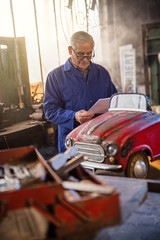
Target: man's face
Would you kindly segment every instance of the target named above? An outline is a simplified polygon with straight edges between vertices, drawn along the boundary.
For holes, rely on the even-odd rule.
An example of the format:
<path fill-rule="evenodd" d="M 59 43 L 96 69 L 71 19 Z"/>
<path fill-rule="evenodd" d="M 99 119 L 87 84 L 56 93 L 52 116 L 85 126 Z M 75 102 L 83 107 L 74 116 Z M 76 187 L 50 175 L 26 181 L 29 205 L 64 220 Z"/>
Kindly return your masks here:
<path fill-rule="evenodd" d="M 72 47 L 68 47 L 69 53 L 71 55 L 72 63 L 77 67 L 83 71 L 90 65 L 90 60 L 92 55 L 93 47 L 93 43 L 91 42 L 87 42 L 83 43 L 76 43 L 75 48 L 75 49 L 70 48 Z"/>

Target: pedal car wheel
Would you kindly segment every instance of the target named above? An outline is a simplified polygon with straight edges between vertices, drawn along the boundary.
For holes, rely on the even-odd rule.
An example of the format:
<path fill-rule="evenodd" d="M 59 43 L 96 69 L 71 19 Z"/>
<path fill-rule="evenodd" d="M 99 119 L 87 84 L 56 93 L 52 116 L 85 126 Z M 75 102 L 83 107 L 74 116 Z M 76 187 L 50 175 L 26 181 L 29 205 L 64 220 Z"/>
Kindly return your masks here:
<path fill-rule="evenodd" d="M 148 175 L 149 171 L 149 164 L 147 156 L 144 152 L 140 151 L 132 155 L 130 159 L 129 160 L 126 171 L 126 176 L 128 177 L 135 178 L 139 178 L 146 179 Z"/>

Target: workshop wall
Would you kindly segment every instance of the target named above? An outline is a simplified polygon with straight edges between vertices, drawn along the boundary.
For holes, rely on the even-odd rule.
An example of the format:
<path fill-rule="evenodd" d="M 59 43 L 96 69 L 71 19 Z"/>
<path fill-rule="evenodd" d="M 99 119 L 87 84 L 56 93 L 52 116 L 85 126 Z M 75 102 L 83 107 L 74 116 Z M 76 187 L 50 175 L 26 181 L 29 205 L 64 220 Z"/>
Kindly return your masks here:
<path fill-rule="evenodd" d="M 25 39 L 27 53 L 29 80 L 31 84 L 31 92 L 35 102 L 38 95 L 40 92 L 40 99 L 42 99 L 45 82 L 48 74 L 51 70 L 64 63 L 69 56 L 68 49 L 70 38 L 73 32 L 80 30 L 89 31 L 93 36 L 96 43 L 96 59 L 102 59 L 102 51 L 100 38 L 99 17 L 99 1 L 71 0 L 73 1 L 57 0 L 0 0 L 0 37 L 24 37 Z M 0 76 L 2 78 L 1 73 Z"/>
<path fill-rule="evenodd" d="M 64 63 L 69 56 L 67 48 L 69 44 L 69 39 L 73 32 L 80 30 L 87 31 L 92 34 L 95 40 L 95 48 L 96 56 L 94 61 L 106 67 L 110 73 L 113 81 L 117 87 L 119 91 L 124 91 L 123 87 L 122 76 L 120 69 L 121 65 L 121 61 L 119 53 L 120 47 L 131 46 L 135 53 L 135 71 L 136 91 L 142 92 L 146 93 L 144 67 L 143 45 L 142 38 L 142 25 L 160 22 L 160 0 L 98 0 L 22 0 L 0 0 L 0 37 L 21 37 L 25 38 L 27 57 L 27 64 L 29 76 L 29 81 L 32 86 L 31 93 L 35 96 L 39 90 L 41 102 L 42 101 L 45 82 L 47 75 L 51 70 L 59 65 Z M 13 9 L 13 17 L 11 13 L 11 2 Z"/>
<path fill-rule="evenodd" d="M 110 71 L 113 80 L 120 91 L 122 91 L 121 78 L 120 67 L 120 63 L 119 48 L 123 46 L 132 45 L 133 49 L 135 49 L 136 59 L 135 58 L 136 70 L 136 90 L 140 92 L 146 93 L 145 84 L 144 67 L 143 48 L 142 33 L 142 29 L 143 25 L 148 24 L 160 22 L 160 0 L 103 0 L 99 1 L 100 7 L 99 13 L 100 19 L 101 32 L 102 40 L 103 58 L 102 64 L 110 69 Z"/>

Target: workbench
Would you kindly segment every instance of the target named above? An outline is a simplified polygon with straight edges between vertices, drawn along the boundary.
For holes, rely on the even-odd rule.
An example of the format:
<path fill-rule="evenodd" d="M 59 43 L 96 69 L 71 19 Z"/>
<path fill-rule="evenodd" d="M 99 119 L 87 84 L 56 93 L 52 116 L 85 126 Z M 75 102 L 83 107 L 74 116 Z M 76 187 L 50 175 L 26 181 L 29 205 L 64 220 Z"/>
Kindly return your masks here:
<path fill-rule="evenodd" d="M 1 129 L 0 134 L 0 150 L 5 149 L 14 148 L 32 145 L 36 146 L 39 149 L 43 147 L 51 146 L 56 148 L 56 144 L 57 144 L 56 140 L 56 136 L 54 136 L 54 130 L 53 128 L 55 127 L 52 123 L 46 121 L 26 120 L 28 121 L 23 121 L 16 123 L 13 124 L 3 129 Z M 53 133 L 48 135 L 48 131 L 49 127 L 53 129 Z"/>
<path fill-rule="evenodd" d="M 13 124 L 12 125 L 7 127 L 0 132 L 0 149 L 4 149 L 13 148 L 24 146 L 33 145 L 41 146 L 43 141 L 42 128 L 43 122 L 41 123 L 42 122 L 27 120 L 29 121 L 24 121 Z"/>

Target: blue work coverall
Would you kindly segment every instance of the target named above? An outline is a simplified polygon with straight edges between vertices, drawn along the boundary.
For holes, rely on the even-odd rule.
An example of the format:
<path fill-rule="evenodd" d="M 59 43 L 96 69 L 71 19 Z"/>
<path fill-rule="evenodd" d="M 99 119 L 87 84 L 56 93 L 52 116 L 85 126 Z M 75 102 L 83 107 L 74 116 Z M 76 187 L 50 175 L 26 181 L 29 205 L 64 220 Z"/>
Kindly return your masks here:
<path fill-rule="evenodd" d="M 43 105 L 45 114 L 48 120 L 58 125 L 58 146 L 59 152 L 64 152 L 66 149 L 64 144 L 66 136 L 74 129 L 74 118 L 76 112 L 83 109 L 88 110 L 92 106 L 93 106 L 98 99 L 103 98 L 109 97 L 113 94 L 117 92 L 116 88 L 112 82 L 109 74 L 107 70 L 103 67 L 97 64 L 91 62 L 90 67 L 89 73 L 87 79 L 85 79 L 81 72 L 70 63 L 69 58 L 65 64 L 60 66 L 49 73 L 47 79 L 45 89 L 45 95 Z"/>

